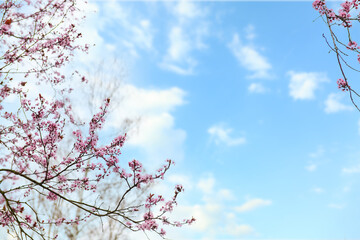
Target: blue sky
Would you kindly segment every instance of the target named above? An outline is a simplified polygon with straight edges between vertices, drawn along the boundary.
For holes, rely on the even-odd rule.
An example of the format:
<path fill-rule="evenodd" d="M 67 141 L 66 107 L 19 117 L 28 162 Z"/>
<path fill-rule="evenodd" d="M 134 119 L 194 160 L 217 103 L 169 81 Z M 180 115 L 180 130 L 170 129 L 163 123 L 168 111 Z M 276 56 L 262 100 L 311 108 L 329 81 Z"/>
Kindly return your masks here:
<path fill-rule="evenodd" d="M 149 169 L 153 169 L 169 157 L 178 163 L 169 174 L 165 182 L 156 186 L 156 190 L 166 192 L 176 183 L 182 183 L 186 190 L 179 203 L 179 210 L 173 214 L 178 217 L 193 215 L 198 220 L 195 225 L 177 230 L 168 230 L 169 239 L 355 239 L 360 237 L 359 223 L 360 211 L 360 152 L 359 148 L 360 116 L 351 104 L 346 94 L 337 89 L 336 81 L 339 75 L 335 57 L 329 50 L 322 35 L 327 29 L 310 2 L 240 2 L 140 1 L 90 1 L 87 7 L 88 17 L 83 26 L 84 41 L 96 44 L 87 56 L 78 56 L 78 61 L 91 68 L 103 60 L 105 78 L 112 76 L 121 81 L 121 85 L 115 92 L 112 112 L 109 116 L 108 125 L 111 131 L 122 131 L 120 123 L 127 118 L 135 122 L 128 130 L 129 138 L 123 153 L 124 160 L 134 158 L 143 161 Z M 111 63 L 114 57 L 119 62 L 115 65 Z"/>

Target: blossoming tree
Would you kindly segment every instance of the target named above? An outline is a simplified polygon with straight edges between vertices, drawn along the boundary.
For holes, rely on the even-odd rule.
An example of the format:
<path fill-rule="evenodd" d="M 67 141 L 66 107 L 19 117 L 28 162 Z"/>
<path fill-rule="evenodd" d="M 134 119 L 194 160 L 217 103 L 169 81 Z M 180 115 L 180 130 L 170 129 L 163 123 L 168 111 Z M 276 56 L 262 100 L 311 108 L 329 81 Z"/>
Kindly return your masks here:
<path fill-rule="evenodd" d="M 163 177 L 173 163 L 170 159 L 153 174 L 144 173 L 142 165 L 138 160 L 132 160 L 126 165 L 119 160 L 120 150 L 126 139 L 126 134 L 119 136 L 108 142 L 99 139 L 99 133 L 103 126 L 110 103 L 110 99 L 105 99 L 103 105 L 87 124 L 80 123 L 75 120 L 67 95 L 72 89 L 64 85 L 69 80 L 62 68 L 71 58 L 75 51 L 88 51 L 88 46 L 77 45 L 76 40 L 82 36 L 76 28 L 79 12 L 76 0 L 4 0 L 0 5 L 0 153 L 0 225 L 4 228 L 16 239 L 56 239 L 58 234 L 51 235 L 50 227 L 60 229 L 66 225 L 76 225 L 90 217 L 109 218 L 132 231 L 153 231 L 164 237 L 165 231 L 159 225 L 167 224 L 179 227 L 193 222 L 194 218 L 177 221 L 170 220 L 168 215 L 174 208 L 178 194 L 183 191 L 182 185 L 177 185 L 171 199 L 166 201 L 161 195 L 149 194 L 142 203 L 127 201 L 137 191 Z M 54 216 L 48 210 L 36 204 L 38 197 L 55 204 L 61 203 L 74 210 Z M 105 200 L 99 196 L 102 183 L 109 183 L 108 178 L 116 186 L 123 186 L 117 192 L 117 197 Z M 33 82 L 39 83 L 38 90 L 44 84 L 50 84 L 54 91 L 53 98 L 40 93 L 35 96 L 25 87 Z M 86 78 L 76 72 L 71 75 L 71 81 L 81 81 L 86 82 Z M 63 142 L 67 143 L 66 153 L 59 154 L 59 147 Z M 89 193 L 87 198 L 79 197 L 78 190 Z M 67 129 L 74 129 L 70 137 Z"/>
<path fill-rule="evenodd" d="M 360 23 L 360 15 L 358 10 L 360 2 L 359 0 L 343 1 L 340 6 L 340 8 L 336 11 L 328 6 L 328 2 L 325 0 L 315 0 L 313 3 L 313 7 L 318 11 L 328 27 L 330 34 L 330 39 L 327 39 L 325 35 L 323 35 L 328 46 L 330 47 L 331 51 L 335 53 L 338 65 L 342 76 L 337 80 L 338 88 L 349 93 L 349 96 L 356 109 L 360 111 L 360 109 L 356 101 L 356 97 L 360 97 L 359 93 L 349 85 L 349 71 L 360 72 L 359 68 L 355 67 L 356 65 L 360 63 L 360 46 L 353 38 L 356 33 L 353 29 L 355 24 Z M 341 31 L 342 28 L 345 31 Z"/>

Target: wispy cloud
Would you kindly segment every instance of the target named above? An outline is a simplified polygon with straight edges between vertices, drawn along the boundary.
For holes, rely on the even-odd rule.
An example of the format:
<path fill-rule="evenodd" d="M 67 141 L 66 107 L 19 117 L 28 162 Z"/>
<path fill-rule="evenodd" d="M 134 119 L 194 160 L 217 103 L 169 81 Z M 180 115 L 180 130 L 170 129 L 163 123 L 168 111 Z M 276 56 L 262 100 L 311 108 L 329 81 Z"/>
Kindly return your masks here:
<path fill-rule="evenodd" d="M 318 159 L 322 157 L 324 155 L 325 151 L 325 150 L 322 146 L 318 146 L 316 150 L 310 153 L 309 152 L 309 157 L 313 159 L 314 160 L 309 161 L 307 166 L 305 166 L 305 169 L 310 172 L 312 172 L 316 171 L 319 165 Z"/>
<path fill-rule="evenodd" d="M 247 76 L 250 78 L 270 78 L 271 76 L 269 72 L 272 67 L 266 58 L 251 44 L 244 44 L 240 39 L 239 34 L 235 33 L 232 40 L 228 45 L 231 51 L 238 61 L 240 65 L 252 73 L 253 74 Z M 247 34 L 248 38 L 252 39 L 251 35 Z"/>
<path fill-rule="evenodd" d="M 216 201 L 218 202 L 227 201 L 231 201 L 235 199 L 235 197 L 230 189 L 223 188 L 219 189 L 218 189 L 216 185 L 216 181 L 215 177 L 211 174 L 207 174 L 205 175 L 199 179 L 195 186 L 196 186 L 197 190 L 203 194 L 202 200 L 206 202 L 212 202 Z"/>
<path fill-rule="evenodd" d="M 316 170 L 317 168 L 317 164 L 311 163 L 305 167 L 306 170 L 310 172 L 312 172 Z"/>
<path fill-rule="evenodd" d="M 190 55 L 193 46 L 191 42 L 188 38 L 184 31 L 181 27 L 176 26 L 171 29 L 169 36 L 170 45 L 167 51 L 167 53 L 162 62 L 160 66 L 166 69 L 182 75 L 187 75 L 192 74 L 194 69 L 197 64 L 197 61 L 193 59 Z"/>
<path fill-rule="evenodd" d="M 318 146 L 316 150 L 316 151 L 310 153 L 309 156 L 312 158 L 318 158 L 323 156 L 325 152 L 325 150 L 322 146 Z"/>
<path fill-rule="evenodd" d="M 360 173 L 360 164 L 358 165 L 356 165 L 351 167 L 343 168 L 342 171 L 344 173 L 350 174 L 355 173 Z"/>
<path fill-rule="evenodd" d="M 230 225 L 226 230 L 229 234 L 236 237 L 240 237 L 249 235 L 254 233 L 255 232 L 253 228 L 249 225 L 245 224 L 233 224 L 235 225 Z"/>
<path fill-rule="evenodd" d="M 246 35 L 246 39 L 251 41 L 252 40 L 256 38 L 255 28 L 254 25 L 250 24 L 246 26 L 245 31 Z"/>
<path fill-rule="evenodd" d="M 344 186 L 343 188 L 343 192 L 350 192 L 352 190 L 351 186 Z"/>
<path fill-rule="evenodd" d="M 162 161 L 167 158 L 178 160 L 183 158 L 183 146 L 186 136 L 186 132 L 181 129 L 176 129 L 175 122 L 172 112 L 175 108 L 184 104 L 185 92 L 179 88 L 174 87 L 169 89 L 144 89 L 136 87 L 132 85 L 126 85 L 122 87 L 121 92 L 118 97 L 122 103 L 117 109 L 112 111 L 112 116 L 111 121 L 114 127 L 121 117 L 126 113 L 126 116 L 139 119 L 137 128 L 128 132 L 129 139 L 128 142 L 131 145 L 138 146 L 145 150 L 147 156 L 151 156 L 153 160 Z"/>
<path fill-rule="evenodd" d="M 339 210 L 344 208 L 346 206 L 343 204 L 337 204 L 332 203 L 328 204 L 329 209 L 330 208 L 339 209 Z"/>
<path fill-rule="evenodd" d="M 226 128 L 221 125 L 214 125 L 208 129 L 208 133 L 209 133 L 212 140 L 217 144 L 224 144 L 228 146 L 235 146 L 240 145 L 246 143 L 246 138 L 244 137 L 231 137 L 230 135 L 233 131 L 234 130 L 230 128 Z"/>
<path fill-rule="evenodd" d="M 251 211 L 260 207 L 272 205 L 272 201 L 270 200 L 266 200 L 259 198 L 254 198 L 249 200 L 242 205 L 235 208 L 236 211 L 239 212 L 244 212 Z"/>
<path fill-rule="evenodd" d="M 179 21 L 182 22 L 187 21 L 190 19 L 194 19 L 205 15 L 205 11 L 202 11 L 204 10 L 193 2 L 195 1 L 181 0 L 177 2 L 177 3 L 172 9 L 173 13 L 177 16 Z"/>
<path fill-rule="evenodd" d="M 290 71 L 286 74 L 290 77 L 289 89 L 289 93 L 292 98 L 296 100 L 307 100 L 314 99 L 315 97 L 315 91 L 320 87 L 320 83 L 327 82 L 329 81 L 326 75 L 327 74 L 316 72 L 298 72 Z"/>
<path fill-rule="evenodd" d="M 107 37 L 107 41 L 112 42 L 116 45 L 118 51 L 121 51 L 124 56 L 129 57 L 136 58 L 140 56 L 139 52 L 144 50 L 147 51 L 155 51 L 153 42 L 155 31 L 150 18 L 146 17 L 135 8 L 132 8 L 117 1 L 105 1 L 98 5 L 102 7 L 99 12 L 100 16 L 98 16 L 96 25 L 98 26 L 98 31 L 109 31 L 109 29 L 121 29 L 121 31 L 116 31 L 106 32 Z"/>
<path fill-rule="evenodd" d="M 211 175 L 205 178 L 200 179 L 197 184 L 197 188 L 199 189 L 206 194 L 210 194 L 213 193 L 214 189 L 215 182 L 215 178 Z"/>
<path fill-rule="evenodd" d="M 168 34 L 168 39 L 169 45 L 162 61 L 159 65 L 161 68 L 183 75 L 193 74 L 198 61 L 193 56 L 194 51 L 206 48 L 204 42 L 204 38 L 207 34 L 207 23 L 206 21 L 207 11 L 199 7 L 196 3 L 188 1 L 180 1 L 175 4 L 169 4 L 169 9 L 175 17 L 174 23 L 172 25 Z"/>
<path fill-rule="evenodd" d="M 325 107 L 324 111 L 327 113 L 336 113 L 340 111 L 352 111 L 353 109 L 353 107 L 342 103 L 341 102 L 343 98 L 343 94 L 342 96 L 341 93 L 330 93 L 325 101 Z"/>
<path fill-rule="evenodd" d="M 324 193 L 326 191 L 322 188 L 318 187 L 315 187 L 310 190 L 315 193 L 320 194 Z"/>
<path fill-rule="evenodd" d="M 264 93 L 268 91 L 269 90 L 262 85 L 264 84 L 258 83 L 253 83 L 249 85 L 248 90 L 251 93 L 256 93 L 260 94 Z"/>

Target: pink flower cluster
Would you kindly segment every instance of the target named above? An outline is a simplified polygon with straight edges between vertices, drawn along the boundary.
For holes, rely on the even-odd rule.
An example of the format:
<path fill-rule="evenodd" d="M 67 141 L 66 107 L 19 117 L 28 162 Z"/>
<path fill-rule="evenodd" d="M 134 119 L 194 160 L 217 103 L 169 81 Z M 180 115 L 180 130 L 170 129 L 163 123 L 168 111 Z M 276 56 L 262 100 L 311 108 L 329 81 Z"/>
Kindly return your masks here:
<path fill-rule="evenodd" d="M 350 87 L 347 82 L 348 81 L 346 81 L 343 79 L 339 79 L 337 80 L 338 88 L 341 89 L 343 91 L 347 91 L 351 88 Z"/>
<path fill-rule="evenodd" d="M 76 5 L 76 0 L 55 0 L 21 1 L 7 0 L 0 4 L 0 9 L 3 15 L 0 22 L 0 30 L 2 50 L 0 52 L 0 73 L 12 73 L 15 69 L 11 67 L 13 63 L 21 64 L 25 71 L 25 78 L 31 74 L 40 80 L 50 81 L 54 83 L 59 83 L 64 81 L 65 77 L 59 73 L 56 69 L 60 69 L 65 63 L 69 62 L 70 58 L 75 50 L 87 51 L 88 46 L 82 46 L 75 44 L 76 40 L 83 36 L 78 32 L 75 24 L 71 23 L 77 10 Z M 38 64 L 31 64 L 36 61 Z M 48 20 L 53 18 L 53 22 Z M 63 24 L 66 22 L 70 24 Z"/>
<path fill-rule="evenodd" d="M 359 4 L 359 0 L 345 1 L 342 3 L 340 8 L 338 12 L 338 14 L 335 14 L 334 10 L 327 7 L 326 2 L 325 0 L 316 0 L 313 2 L 313 6 L 321 15 L 325 15 L 327 19 L 328 19 L 330 23 L 334 21 L 340 21 L 343 26 L 347 28 L 349 28 L 352 26 L 350 18 L 352 17 L 350 13 L 352 9 L 358 9 Z"/>

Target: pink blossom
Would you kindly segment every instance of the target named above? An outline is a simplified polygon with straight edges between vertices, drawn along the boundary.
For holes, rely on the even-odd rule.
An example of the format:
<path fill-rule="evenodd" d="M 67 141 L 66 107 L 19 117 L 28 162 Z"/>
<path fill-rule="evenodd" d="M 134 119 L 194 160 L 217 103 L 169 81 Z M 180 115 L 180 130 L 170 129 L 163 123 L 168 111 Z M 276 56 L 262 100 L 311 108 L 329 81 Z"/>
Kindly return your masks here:
<path fill-rule="evenodd" d="M 31 215 L 27 215 L 25 216 L 25 220 L 27 223 L 31 223 L 32 222 Z"/>
<path fill-rule="evenodd" d="M 338 88 L 341 89 L 343 91 L 347 91 L 351 88 L 350 87 L 347 82 L 343 79 L 339 79 L 337 80 Z"/>
<path fill-rule="evenodd" d="M 47 199 L 54 201 L 59 197 L 55 194 L 56 193 L 50 192 L 49 193 L 47 197 Z"/>

